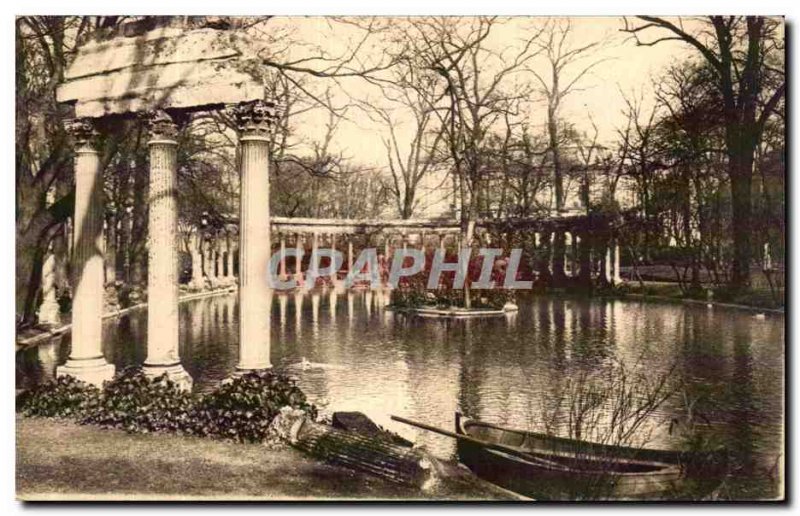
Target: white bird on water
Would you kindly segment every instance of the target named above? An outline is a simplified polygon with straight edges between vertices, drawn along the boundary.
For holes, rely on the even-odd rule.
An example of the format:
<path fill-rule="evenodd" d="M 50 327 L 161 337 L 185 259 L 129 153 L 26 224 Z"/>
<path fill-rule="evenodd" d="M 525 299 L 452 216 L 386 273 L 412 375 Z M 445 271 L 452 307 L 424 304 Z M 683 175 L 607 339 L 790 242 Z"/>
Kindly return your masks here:
<path fill-rule="evenodd" d="M 754 318 L 758 320 L 764 320 L 766 319 L 766 315 L 763 313 L 759 313 L 755 315 Z"/>

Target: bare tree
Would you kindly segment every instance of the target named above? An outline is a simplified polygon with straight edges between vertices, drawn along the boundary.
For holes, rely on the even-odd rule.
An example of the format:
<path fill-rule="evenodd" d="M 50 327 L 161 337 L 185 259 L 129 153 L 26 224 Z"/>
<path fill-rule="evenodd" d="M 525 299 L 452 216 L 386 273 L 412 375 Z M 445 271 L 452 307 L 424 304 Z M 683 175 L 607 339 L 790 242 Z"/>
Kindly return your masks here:
<path fill-rule="evenodd" d="M 576 91 L 580 91 L 579 84 L 594 68 L 607 59 L 596 58 L 596 51 L 602 47 L 602 41 L 595 41 L 582 45 L 574 46 L 571 40 L 572 28 L 570 19 L 563 20 L 549 20 L 545 23 L 542 35 L 536 42 L 547 64 L 547 73 L 541 73 L 531 68 L 531 72 L 538 82 L 540 93 L 547 99 L 547 116 L 546 123 L 553 169 L 554 183 L 555 209 L 558 214 L 565 209 L 564 166 L 562 152 L 562 144 L 565 138 L 561 113 L 562 104 L 565 98 Z M 562 285 L 566 278 L 564 267 L 565 259 L 565 236 L 563 231 L 557 231 L 554 235 L 552 260 L 553 283 Z"/>
<path fill-rule="evenodd" d="M 435 113 L 435 107 L 444 95 L 444 91 L 436 88 L 437 77 L 425 70 L 419 70 L 406 61 L 395 67 L 391 85 L 387 85 L 381 88 L 383 96 L 393 107 L 384 107 L 372 103 L 360 102 L 369 116 L 385 126 L 388 134 L 383 139 L 389 172 L 386 188 L 394 200 L 399 216 L 404 219 L 412 217 L 420 202 L 419 189 L 422 181 L 439 168 L 444 128 Z M 406 142 L 397 134 L 403 125 L 410 125 L 410 141 Z"/>
<path fill-rule="evenodd" d="M 460 203 L 461 241 L 463 246 L 468 247 L 472 245 L 482 189 L 486 176 L 487 137 L 507 113 L 515 113 L 519 102 L 528 98 L 530 91 L 520 82 L 515 81 L 528 63 L 538 52 L 534 42 L 540 33 L 533 33 L 513 47 L 500 51 L 495 50 L 487 43 L 492 29 L 507 22 L 493 17 L 480 17 L 468 19 L 448 18 L 413 19 L 410 23 L 412 53 L 418 67 L 435 73 L 438 77 L 437 86 L 444 94 L 440 103 L 430 106 L 437 115 L 444 129 L 443 135 Z M 467 308 L 471 306 L 468 281 L 464 289 L 464 303 Z"/>

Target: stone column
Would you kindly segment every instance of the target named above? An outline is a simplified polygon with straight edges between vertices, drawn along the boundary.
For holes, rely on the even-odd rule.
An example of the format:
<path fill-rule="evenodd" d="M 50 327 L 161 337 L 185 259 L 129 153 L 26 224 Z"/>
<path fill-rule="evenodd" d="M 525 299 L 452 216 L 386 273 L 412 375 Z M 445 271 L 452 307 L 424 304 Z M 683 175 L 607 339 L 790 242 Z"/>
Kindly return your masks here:
<path fill-rule="evenodd" d="M 56 297 L 56 286 L 55 282 L 56 268 L 56 262 L 53 243 L 51 242 L 48 246 L 42 269 L 42 278 L 41 283 L 42 287 L 42 302 L 37 313 L 39 323 L 55 326 L 60 324 L 60 319 L 59 306 Z"/>
<path fill-rule="evenodd" d="M 55 236 L 53 240 L 48 244 L 45 254 L 42 267 L 41 287 L 42 291 L 42 302 L 38 310 L 37 317 L 39 323 L 55 326 L 60 324 L 60 311 L 56 296 L 56 269 L 55 242 L 58 236 Z M 47 193 L 47 204 L 51 206 L 54 201 L 55 189 L 50 189 Z"/>
<path fill-rule="evenodd" d="M 295 243 L 296 247 L 295 264 L 295 274 L 302 273 L 302 255 L 304 247 L 303 246 L 303 242 L 300 233 L 296 233 L 296 239 Z"/>
<path fill-rule="evenodd" d="M 440 234 L 439 237 L 439 247 L 441 251 L 444 251 L 445 249 L 445 242 L 446 234 Z"/>
<path fill-rule="evenodd" d="M 72 333 L 70 354 L 66 364 L 57 368 L 57 376 L 69 375 L 88 383 L 99 386 L 113 377 L 115 368 L 105 360 L 102 349 L 103 277 L 104 273 L 103 246 L 103 183 L 98 154 L 93 145 L 94 133 L 92 122 L 86 119 L 72 120 L 66 127 L 76 140 L 75 163 L 75 185 L 73 255 L 73 286 Z"/>
<path fill-rule="evenodd" d="M 612 257 L 612 252 L 610 242 L 606 244 L 606 252 L 604 260 L 604 278 L 607 283 L 612 283 L 611 267 Z"/>
<path fill-rule="evenodd" d="M 193 230 L 190 239 L 190 252 L 192 267 L 192 273 L 191 286 L 194 288 L 201 288 L 204 286 L 202 265 L 202 258 L 201 249 L 202 241 L 197 230 Z"/>
<path fill-rule="evenodd" d="M 389 260 L 390 240 L 390 236 L 386 235 L 384 239 L 384 256 L 387 261 Z"/>
<path fill-rule="evenodd" d="M 213 241 L 210 237 L 206 242 L 205 262 L 205 271 L 206 275 L 210 282 L 212 287 L 216 286 L 216 263 L 214 253 L 214 245 Z"/>
<path fill-rule="evenodd" d="M 354 261 L 353 254 L 353 248 L 352 237 L 348 237 L 348 274 L 352 269 Z"/>
<path fill-rule="evenodd" d="M 234 267 L 234 243 L 232 237 L 228 234 L 227 245 L 227 272 L 226 277 L 232 284 L 235 280 Z"/>
<path fill-rule="evenodd" d="M 285 234 L 280 232 L 280 264 L 279 275 L 282 280 L 287 277 L 286 266 L 285 260 L 286 258 Z"/>
<path fill-rule="evenodd" d="M 115 217 L 111 217 L 111 219 L 104 224 L 105 238 L 104 261 L 105 273 L 105 285 L 111 285 L 112 286 L 116 284 L 116 221 Z"/>
<path fill-rule="evenodd" d="M 336 233 L 330 233 L 330 245 L 331 253 L 330 262 L 330 266 L 334 266 L 334 257 L 336 250 Z M 331 275 L 331 281 L 332 287 L 336 285 L 339 278 L 339 270 L 333 272 Z"/>
<path fill-rule="evenodd" d="M 315 230 L 312 235 L 312 240 L 311 261 L 310 266 L 315 279 L 318 269 L 318 265 L 316 255 L 318 248 L 318 234 Z M 312 288 L 315 285 L 311 285 Z"/>
<path fill-rule="evenodd" d="M 240 104 L 234 109 L 239 132 L 239 139 L 241 148 L 239 257 L 240 271 L 239 279 L 240 321 L 239 329 L 240 355 L 237 370 L 244 371 L 271 368 L 270 353 L 271 308 L 272 292 L 268 280 L 271 239 L 269 204 L 269 154 L 270 126 L 275 114 L 275 105 L 260 100 Z"/>
<path fill-rule="evenodd" d="M 622 279 L 620 273 L 620 251 L 618 241 L 614 239 L 614 251 L 613 274 L 613 284 L 618 284 L 622 282 Z"/>
<path fill-rule="evenodd" d="M 148 296 L 147 357 L 144 363 L 144 373 L 151 378 L 165 374 L 184 389 L 191 389 L 192 379 L 182 366 L 179 359 L 178 278 L 177 228 L 177 128 L 168 114 L 160 110 L 149 114 L 150 138 L 148 144 L 150 155 L 148 261 Z"/>

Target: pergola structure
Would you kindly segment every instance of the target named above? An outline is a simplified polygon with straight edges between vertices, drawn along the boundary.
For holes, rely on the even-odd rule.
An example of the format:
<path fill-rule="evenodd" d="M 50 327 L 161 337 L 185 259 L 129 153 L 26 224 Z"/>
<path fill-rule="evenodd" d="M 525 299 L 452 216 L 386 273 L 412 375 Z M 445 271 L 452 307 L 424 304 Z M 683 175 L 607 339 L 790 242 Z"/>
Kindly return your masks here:
<path fill-rule="evenodd" d="M 456 247 L 460 247 L 460 221 L 453 219 L 343 219 L 271 217 L 271 228 L 273 239 L 278 242 L 280 257 L 278 275 L 282 278 L 287 277 L 286 250 L 289 244 L 295 245 L 295 256 L 313 254 L 321 245 L 336 250 L 339 242 L 347 246 L 346 263 L 348 272 L 354 261 L 353 238 L 360 236 L 368 237 L 373 245 L 382 245 L 384 255 L 389 256 L 392 249 L 415 244 L 423 249 L 432 241 L 442 250 L 448 238 Z M 584 252 L 590 245 L 588 236 L 599 229 L 606 230 L 614 225 L 607 218 L 573 213 L 562 213 L 543 218 L 537 217 L 495 219 L 483 219 L 476 221 L 477 237 L 482 243 L 491 244 L 482 234 L 524 232 L 532 235 L 537 247 L 550 241 L 556 231 L 565 232 L 573 258 L 578 259 L 580 242 L 584 242 Z M 221 238 L 210 236 L 211 244 L 205 243 L 197 238 L 191 246 L 193 282 L 202 285 L 204 272 L 212 282 L 219 280 L 213 271 L 226 270 L 226 275 L 222 282 L 227 282 L 233 269 L 232 252 L 238 221 L 231 217 L 226 223 Z M 617 240 L 613 239 L 606 247 L 602 266 L 605 279 L 610 285 L 620 282 L 620 252 Z M 223 266 L 221 260 L 224 255 L 211 249 L 224 248 L 227 263 Z M 577 267 L 574 262 L 571 267 L 573 274 Z M 310 247 L 310 253 L 305 252 L 306 247 Z M 550 264 L 552 258 L 544 260 Z"/>
<path fill-rule="evenodd" d="M 82 45 L 57 92 L 58 101 L 73 108 L 75 117 L 67 126 L 75 141 L 75 199 L 73 247 L 74 283 L 72 342 L 68 363 L 58 368 L 58 375 L 67 374 L 96 385 L 113 377 L 114 367 L 102 355 L 103 233 L 103 184 L 97 147 L 97 135 L 113 126 L 114 120 L 144 116 L 148 122 L 150 159 L 148 245 L 148 343 L 144 370 L 150 376 L 166 375 L 188 389 L 193 381 L 181 364 L 179 353 L 178 292 L 177 133 L 191 112 L 230 108 L 238 124 L 241 160 L 240 245 L 240 357 L 237 369 L 244 371 L 270 367 L 270 293 L 262 270 L 270 255 L 268 152 L 271 125 L 276 115 L 276 105 L 266 100 L 262 79 L 252 74 L 246 42 L 232 27 L 235 21 L 197 17 L 160 17 L 140 19 Z"/>

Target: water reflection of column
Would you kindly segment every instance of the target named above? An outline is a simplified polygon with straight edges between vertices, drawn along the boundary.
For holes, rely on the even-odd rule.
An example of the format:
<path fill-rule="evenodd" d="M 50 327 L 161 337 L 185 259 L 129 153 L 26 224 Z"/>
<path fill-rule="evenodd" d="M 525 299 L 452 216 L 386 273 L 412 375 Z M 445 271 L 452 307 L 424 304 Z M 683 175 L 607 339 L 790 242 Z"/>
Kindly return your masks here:
<path fill-rule="evenodd" d="M 202 301 L 190 304 L 190 310 L 191 324 L 189 332 L 190 334 L 190 340 L 197 346 L 203 339 L 204 322 L 203 317 L 203 308 Z"/>
<path fill-rule="evenodd" d="M 103 272 L 102 244 L 103 240 L 103 180 L 98 153 L 94 148 L 93 141 L 96 135 L 91 121 L 79 120 L 70 123 L 67 129 L 78 143 L 75 152 L 75 186 L 73 252 L 74 295 L 73 302 L 71 350 L 68 361 L 57 370 L 57 376 L 68 375 L 98 386 L 113 377 L 115 368 L 106 362 L 102 352 Z"/>
<path fill-rule="evenodd" d="M 348 291 L 347 296 L 348 314 L 348 318 L 351 322 L 352 321 L 354 317 L 354 297 L 355 297 L 353 292 Z"/>
<path fill-rule="evenodd" d="M 329 310 L 331 321 L 335 321 L 336 317 L 337 301 L 337 294 L 335 289 L 332 289 L 329 295 Z"/>
<path fill-rule="evenodd" d="M 296 291 L 294 296 L 295 304 L 295 322 L 298 335 L 301 327 L 302 315 L 304 297 L 301 291 Z"/>
<path fill-rule="evenodd" d="M 287 317 L 288 295 L 280 295 L 279 298 L 280 325 L 282 333 L 285 329 Z"/>
<path fill-rule="evenodd" d="M 371 316 L 372 302 L 373 294 L 371 290 L 369 290 L 365 292 L 365 300 L 366 314 L 368 318 Z"/>
<path fill-rule="evenodd" d="M 42 382 L 48 382 L 54 380 L 58 361 L 58 339 L 50 339 L 37 345 L 37 357 L 42 369 Z"/>
<path fill-rule="evenodd" d="M 319 307 L 320 295 L 316 292 L 312 294 L 312 320 L 314 324 L 318 324 Z"/>

